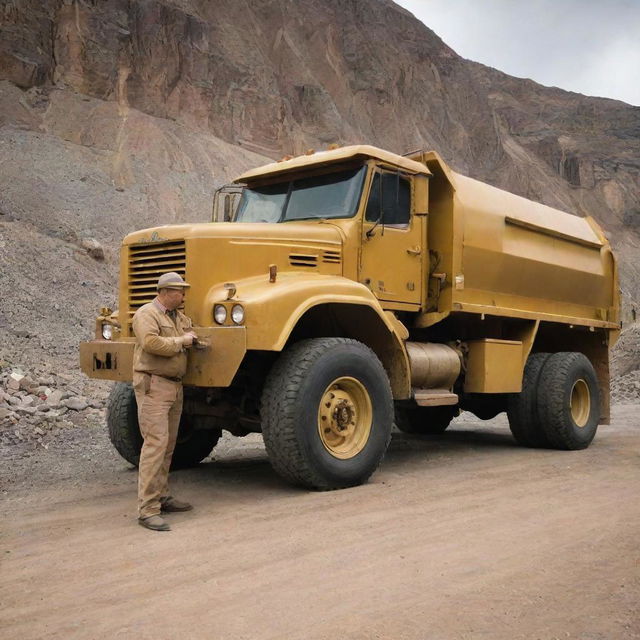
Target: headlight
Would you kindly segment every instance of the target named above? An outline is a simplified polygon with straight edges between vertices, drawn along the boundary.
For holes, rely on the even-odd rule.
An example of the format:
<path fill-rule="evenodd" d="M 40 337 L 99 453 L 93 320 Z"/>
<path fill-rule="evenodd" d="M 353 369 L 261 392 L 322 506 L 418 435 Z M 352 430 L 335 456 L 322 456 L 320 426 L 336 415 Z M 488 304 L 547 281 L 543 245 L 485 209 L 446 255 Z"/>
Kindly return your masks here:
<path fill-rule="evenodd" d="M 220 304 L 214 305 L 214 318 L 217 323 L 221 325 L 225 323 L 227 316 L 227 311 L 225 306 Z"/>
<path fill-rule="evenodd" d="M 244 309 L 241 304 L 237 304 L 232 307 L 231 313 L 231 317 L 234 323 L 239 325 L 243 323 L 245 314 Z"/>
<path fill-rule="evenodd" d="M 103 323 L 102 326 L 102 334 L 103 338 L 107 340 L 111 340 L 113 336 L 113 325 L 105 323 Z"/>

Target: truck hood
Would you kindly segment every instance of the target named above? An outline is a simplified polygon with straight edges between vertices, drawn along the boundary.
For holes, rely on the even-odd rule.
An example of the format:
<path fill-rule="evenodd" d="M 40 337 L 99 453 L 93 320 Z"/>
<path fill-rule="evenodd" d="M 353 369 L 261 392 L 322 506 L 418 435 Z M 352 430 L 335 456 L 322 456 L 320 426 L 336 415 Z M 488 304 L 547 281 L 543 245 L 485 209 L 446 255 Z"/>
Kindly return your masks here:
<path fill-rule="evenodd" d="M 319 242 L 324 244 L 342 246 L 342 233 L 339 227 L 329 222 L 310 221 L 308 222 L 291 222 L 275 224 L 261 223 L 204 223 L 177 225 L 168 225 L 136 231 L 126 236 L 123 241 L 123 245 L 129 245 L 143 243 L 159 243 L 171 240 L 186 239 L 222 238 L 245 241 L 252 240 L 259 242 L 292 242 L 297 243 Z"/>
<path fill-rule="evenodd" d="M 275 265 L 279 274 L 290 272 L 330 276 L 343 276 L 343 232 L 336 224 L 313 222 L 275 224 L 257 223 L 217 223 L 165 226 L 135 232 L 125 237 L 121 258 L 121 309 L 125 314 L 125 321 L 130 319 L 137 308 L 153 299 L 156 293 L 155 284 L 162 273 L 170 271 L 180 272 L 191 286 L 185 301 L 185 311 L 197 323 L 206 324 L 210 323 L 210 309 L 203 310 L 202 303 L 210 298 L 212 291 L 220 289 L 225 282 L 236 282 L 261 275 L 268 283 L 270 266 Z"/>

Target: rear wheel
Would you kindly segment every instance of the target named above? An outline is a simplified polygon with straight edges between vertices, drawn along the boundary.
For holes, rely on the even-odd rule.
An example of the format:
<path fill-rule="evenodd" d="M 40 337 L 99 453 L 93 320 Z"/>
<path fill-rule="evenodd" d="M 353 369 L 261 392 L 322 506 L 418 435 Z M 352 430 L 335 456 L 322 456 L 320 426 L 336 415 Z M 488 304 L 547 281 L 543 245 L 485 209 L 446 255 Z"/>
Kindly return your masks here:
<path fill-rule="evenodd" d="M 390 385 L 385 371 L 375 354 L 366 346 L 354 340 L 339 338 L 317 338 L 298 342 L 283 353 L 268 375 L 263 391 L 261 409 L 263 435 L 267 452 L 274 469 L 289 482 L 310 488 L 324 490 L 341 488 L 364 483 L 380 464 L 389 443 L 393 416 L 393 405 Z"/>
<path fill-rule="evenodd" d="M 600 418 L 600 408 L 599 391 L 596 374 L 591 363 L 583 354 L 574 352 L 561 352 L 552 355 L 545 363 L 541 373 L 538 395 L 538 411 L 545 434 L 551 446 L 558 449 L 574 450 L 587 448 L 595 436 Z"/>
<path fill-rule="evenodd" d="M 538 409 L 538 398 L 541 375 L 544 365 L 552 355 L 548 353 L 536 353 L 529 356 L 523 374 L 522 391 L 517 394 L 511 394 L 508 401 L 507 414 L 511 431 L 518 444 L 528 447 L 548 447 L 550 444 L 542 425 Z"/>
<path fill-rule="evenodd" d="M 410 407 L 396 406 L 395 413 L 395 423 L 397 428 L 401 431 L 406 433 L 426 435 L 434 435 L 443 433 L 448 427 L 451 421 L 458 413 L 458 408 L 453 406 L 419 407 Z"/>
<path fill-rule="evenodd" d="M 138 424 L 137 405 L 134 391 L 130 383 L 116 383 L 109 397 L 107 407 L 107 422 L 109 438 L 118 452 L 123 458 L 134 466 L 138 466 L 143 440 Z M 177 441 L 172 460 L 172 468 L 182 468 L 195 465 L 209 455 L 217 443 L 220 436 L 220 431 L 215 429 L 200 429 L 198 423 L 199 417 L 183 413 L 181 417 Z"/>

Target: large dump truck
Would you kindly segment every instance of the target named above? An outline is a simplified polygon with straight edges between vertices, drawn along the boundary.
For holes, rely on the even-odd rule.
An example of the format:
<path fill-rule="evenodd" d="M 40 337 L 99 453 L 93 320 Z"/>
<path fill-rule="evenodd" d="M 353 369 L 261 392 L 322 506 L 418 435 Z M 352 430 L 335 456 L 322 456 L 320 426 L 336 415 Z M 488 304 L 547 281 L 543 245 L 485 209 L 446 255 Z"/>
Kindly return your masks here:
<path fill-rule="evenodd" d="M 125 458 L 136 465 L 141 444 L 132 389 L 133 313 L 154 298 L 157 277 L 168 270 L 180 273 L 191 285 L 184 306 L 205 349 L 190 349 L 185 385 L 185 403 L 174 464 L 194 464 L 210 454 L 223 429 L 237 436 L 261 431 L 272 467 L 291 483 L 319 490 L 363 484 L 380 464 L 390 440 L 393 423 L 403 431 L 419 434 L 441 433 L 462 409 L 486 420 L 506 410 L 514 439 L 523 446 L 573 450 L 588 447 L 599 425 L 609 421 L 609 351 L 620 331 L 616 260 L 597 222 L 556 210 L 456 173 L 434 152 L 419 152 L 406 157 L 363 144 L 303 155 L 263 166 L 239 176 L 232 191 L 240 204 L 225 213 L 226 222 L 166 226 L 134 232 L 124 239 L 121 252 L 119 310 L 104 309 L 96 321 L 96 338 L 80 345 L 82 370 L 90 377 L 117 381 L 109 402 L 108 426 L 112 442 Z"/>

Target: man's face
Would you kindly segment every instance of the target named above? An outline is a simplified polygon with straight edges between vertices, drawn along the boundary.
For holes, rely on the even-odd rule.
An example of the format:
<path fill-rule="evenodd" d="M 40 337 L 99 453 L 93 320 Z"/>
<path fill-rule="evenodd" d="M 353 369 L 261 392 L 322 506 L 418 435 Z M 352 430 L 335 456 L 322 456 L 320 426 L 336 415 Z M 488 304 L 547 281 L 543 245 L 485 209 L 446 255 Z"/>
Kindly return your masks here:
<path fill-rule="evenodd" d="M 172 310 L 176 309 L 182 305 L 185 297 L 185 293 L 184 289 L 171 289 L 167 288 L 160 291 L 159 296 L 160 301 L 167 309 Z"/>

